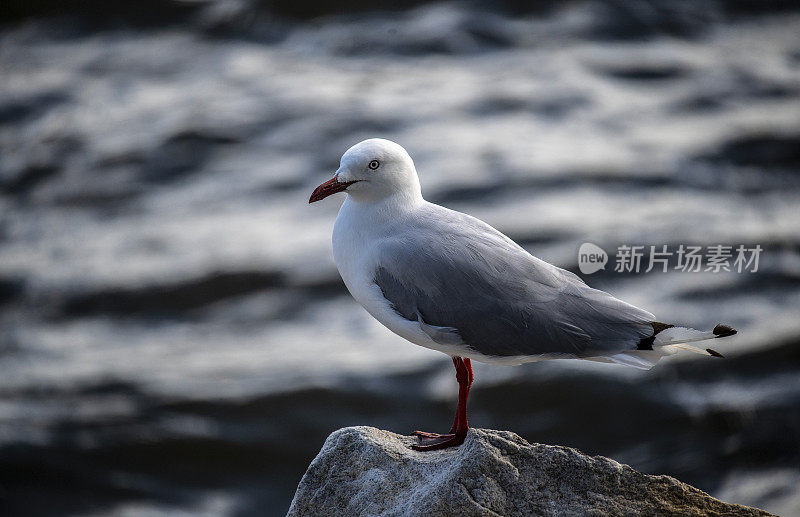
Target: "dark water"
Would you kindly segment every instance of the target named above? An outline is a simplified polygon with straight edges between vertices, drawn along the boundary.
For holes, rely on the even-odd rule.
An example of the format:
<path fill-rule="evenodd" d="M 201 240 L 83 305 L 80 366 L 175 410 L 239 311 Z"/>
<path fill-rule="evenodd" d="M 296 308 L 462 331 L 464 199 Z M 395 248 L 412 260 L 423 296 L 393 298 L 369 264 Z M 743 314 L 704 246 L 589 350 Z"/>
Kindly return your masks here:
<path fill-rule="evenodd" d="M 725 321 L 741 331 L 718 346 L 728 359 L 678 355 L 645 372 L 608 365 L 555 361 L 510 368 L 480 365 L 470 403 L 471 425 L 513 430 L 531 441 L 568 445 L 615 458 L 647 472 L 671 474 L 725 500 L 759 506 L 784 515 L 800 514 L 800 48 L 800 7 L 791 2 L 603 2 L 470 4 L 420 3 L 410 9 L 372 9 L 367 3 L 321 4 L 236 2 L 174 3 L 153 0 L 134 4 L 85 3 L 80 13 L 53 2 L 6 2 L 0 38 L 0 510 L 6 515 L 283 515 L 303 471 L 331 430 L 347 425 L 371 425 L 402 432 L 448 428 L 457 390 L 447 357 L 407 344 L 375 323 L 347 294 L 333 266 L 329 240 L 338 200 L 307 206 L 309 191 L 333 172 L 343 151 L 361 139 L 379 135 L 402 143 L 414 157 L 427 199 L 482 217 L 540 257 L 577 272 L 577 249 L 588 240 L 611 252 L 621 245 L 761 245 L 758 272 L 616 274 L 611 266 L 584 279 L 668 320 L 706 329 Z"/>

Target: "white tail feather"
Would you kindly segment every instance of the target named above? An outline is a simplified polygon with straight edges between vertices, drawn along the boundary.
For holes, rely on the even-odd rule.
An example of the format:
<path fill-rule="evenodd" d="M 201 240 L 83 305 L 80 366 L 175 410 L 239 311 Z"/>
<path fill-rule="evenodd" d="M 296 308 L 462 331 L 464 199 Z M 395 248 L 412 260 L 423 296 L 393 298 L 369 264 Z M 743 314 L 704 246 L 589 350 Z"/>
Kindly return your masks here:
<path fill-rule="evenodd" d="M 686 344 L 680 343 L 682 344 L 667 345 L 661 348 L 673 349 L 675 353 L 679 350 L 683 350 L 704 355 L 713 355 L 705 349 L 697 347 L 692 345 Z"/>
<path fill-rule="evenodd" d="M 698 354 L 722 357 L 719 353 L 707 348 L 703 348 L 688 344 L 690 343 L 734 335 L 736 331 L 730 327 L 723 325 L 718 325 L 711 331 L 701 331 L 694 329 L 683 327 L 672 327 L 664 329 L 656 334 L 653 344 L 654 349 L 667 351 L 673 354 L 679 350 L 687 350 Z"/>
<path fill-rule="evenodd" d="M 684 327 L 671 327 L 663 330 L 656 335 L 653 344 L 654 348 L 657 346 L 664 346 L 682 344 L 716 338 L 714 333 L 710 331 L 700 331 L 695 329 Z"/>

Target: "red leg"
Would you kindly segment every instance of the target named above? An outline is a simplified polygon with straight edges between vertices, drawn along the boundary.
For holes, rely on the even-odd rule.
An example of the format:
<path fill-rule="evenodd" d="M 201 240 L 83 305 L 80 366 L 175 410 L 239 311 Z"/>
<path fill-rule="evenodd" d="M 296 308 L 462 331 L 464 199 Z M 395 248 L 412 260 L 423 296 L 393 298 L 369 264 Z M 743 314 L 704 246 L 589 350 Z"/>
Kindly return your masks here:
<path fill-rule="evenodd" d="M 411 447 L 416 450 L 423 451 L 435 450 L 460 445 L 464 440 L 468 431 L 467 413 L 466 406 L 470 388 L 474 378 L 470 359 L 463 359 L 459 357 L 453 357 L 453 362 L 456 369 L 456 377 L 459 384 L 459 401 L 453 425 L 449 434 L 440 435 L 440 434 L 417 431 L 412 433 L 420 438 L 420 443 Z"/>

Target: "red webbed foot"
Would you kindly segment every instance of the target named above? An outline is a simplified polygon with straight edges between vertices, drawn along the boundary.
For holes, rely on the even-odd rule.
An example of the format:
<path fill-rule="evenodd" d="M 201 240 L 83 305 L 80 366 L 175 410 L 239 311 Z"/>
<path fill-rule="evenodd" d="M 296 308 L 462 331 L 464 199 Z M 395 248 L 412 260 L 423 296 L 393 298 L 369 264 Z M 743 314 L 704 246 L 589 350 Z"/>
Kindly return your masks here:
<path fill-rule="evenodd" d="M 417 436 L 423 439 L 435 439 L 439 438 L 452 436 L 453 431 L 451 429 L 451 433 L 447 434 L 443 434 L 427 432 L 423 431 L 416 430 L 411 433 L 412 436 Z"/>
<path fill-rule="evenodd" d="M 420 439 L 420 444 L 412 445 L 412 449 L 419 451 L 432 451 L 457 446 L 462 444 L 466 437 L 466 433 L 448 434 L 426 433 L 424 435 L 432 435 L 428 437 L 418 435 Z"/>

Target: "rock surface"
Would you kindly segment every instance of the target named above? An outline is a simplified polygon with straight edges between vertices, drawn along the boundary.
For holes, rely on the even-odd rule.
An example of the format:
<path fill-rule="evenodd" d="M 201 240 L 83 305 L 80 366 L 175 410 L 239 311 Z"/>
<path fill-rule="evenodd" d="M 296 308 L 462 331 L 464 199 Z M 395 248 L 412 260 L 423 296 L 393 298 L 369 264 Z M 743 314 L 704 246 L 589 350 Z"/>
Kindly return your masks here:
<path fill-rule="evenodd" d="M 512 432 L 472 429 L 463 445 L 457 448 L 421 453 L 409 448 L 417 439 L 369 427 L 347 427 L 331 434 L 301 480 L 289 511 L 289 516 L 346 515 L 505 516 L 552 515 L 693 515 L 760 516 L 769 514 L 757 509 L 726 503 L 669 476 L 650 476 L 601 456 L 590 457 L 572 448 L 528 443 Z"/>

